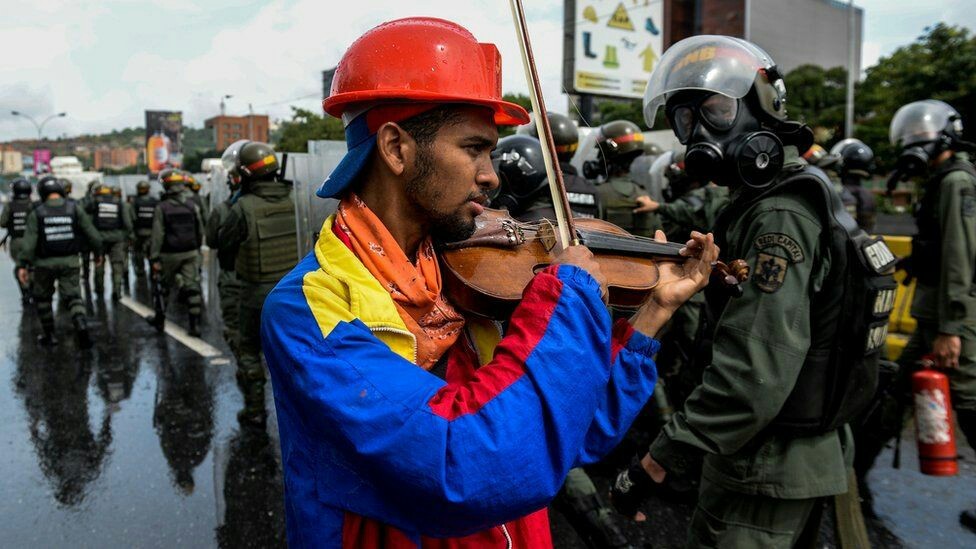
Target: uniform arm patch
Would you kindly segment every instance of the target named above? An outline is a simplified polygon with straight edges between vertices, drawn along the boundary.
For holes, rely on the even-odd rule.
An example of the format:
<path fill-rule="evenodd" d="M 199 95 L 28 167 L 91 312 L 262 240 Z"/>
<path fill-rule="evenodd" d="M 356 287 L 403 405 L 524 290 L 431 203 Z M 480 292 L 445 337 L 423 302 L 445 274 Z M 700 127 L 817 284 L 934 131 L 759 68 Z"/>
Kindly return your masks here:
<path fill-rule="evenodd" d="M 762 251 L 772 247 L 778 247 L 784 249 L 791 263 L 799 263 L 803 262 L 805 257 L 802 249 L 796 241 L 787 235 L 780 233 L 765 233 L 756 238 L 755 242 L 755 246 L 758 250 Z"/>
<path fill-rule="evenodd" d="M 761 252 L 757 256 L 755 268 L 752 275 L 752 278 L 760 290 L 767 293 L 773 293 L 779 290 L 783 286 L 789 265 L 789 261 L 785 258 Z"/>

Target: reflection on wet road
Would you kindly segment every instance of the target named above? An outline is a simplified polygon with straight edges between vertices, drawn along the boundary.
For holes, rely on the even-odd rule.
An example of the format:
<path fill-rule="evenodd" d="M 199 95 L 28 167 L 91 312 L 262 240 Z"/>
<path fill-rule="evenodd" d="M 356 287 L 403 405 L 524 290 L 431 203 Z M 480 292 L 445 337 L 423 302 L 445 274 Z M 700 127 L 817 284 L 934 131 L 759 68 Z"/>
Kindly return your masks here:
<path fill-rule="evenodd" d="M 90 353 L 77 350 L 72 337 L 63 337 L 55 350 L 44 350 L 34 343 L 39 330 L 32 314 L 22 315 L 12 278 L 0 277 L 0 320 L 8 335 L 0 339 L 0 440 L 5 472 L 0 478 L 0 547 L 214 547 L 264 547 L 284 545 L 284 522 L 276 426 L 272 416 L 267 430 L 239 427 L 235 414 L 242 404 L 235 380 L 233 360 L 222 357 L 206 359 L 166 335 L 159 335 L 137 315 L 119 304 L 95 301 L 92 311 L 92 326 L 99 339 Z M 148 302 L 148 288 L 133 280 L 135 299 Z M 226 352 L 216 330 L 206 331 L 203 338 Z M 11 271 L 8 257 L 2 257 L 0 269 Z M 61 317 L 58 325 L 68 329 L 71 320 Z"/>

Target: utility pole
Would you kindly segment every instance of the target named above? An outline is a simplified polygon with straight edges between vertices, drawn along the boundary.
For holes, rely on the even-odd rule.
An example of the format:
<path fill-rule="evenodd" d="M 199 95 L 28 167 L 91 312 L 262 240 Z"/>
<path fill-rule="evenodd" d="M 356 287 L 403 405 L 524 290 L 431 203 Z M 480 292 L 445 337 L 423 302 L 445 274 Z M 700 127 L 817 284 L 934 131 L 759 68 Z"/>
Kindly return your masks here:
<path fill-rule="evenodd" d="M 848 27 L 849 50 L 848 55 L 847 81 L 845 114 L 845 138 L 849 138 L 853 137 L 854 121 L 854 98 L 856 51 L 856 12 L 854 8 L 853 0 L 849 0 L 848 7 L 849 16 Z"/>

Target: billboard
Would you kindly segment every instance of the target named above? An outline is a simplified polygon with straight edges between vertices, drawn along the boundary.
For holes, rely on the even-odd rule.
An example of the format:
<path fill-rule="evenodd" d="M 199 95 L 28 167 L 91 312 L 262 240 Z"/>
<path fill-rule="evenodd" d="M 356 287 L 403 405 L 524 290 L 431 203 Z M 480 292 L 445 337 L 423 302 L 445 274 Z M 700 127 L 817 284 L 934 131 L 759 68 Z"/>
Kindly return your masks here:
<path fill-rule="evenodd" d="M 52 155 L 50 149 L 35 149 L 33 152 L 33 171 L 35 175 L 51 173 L 51 168 L 50 163 Z"/>
<path fill-rule="evenodd" d="M 161 170 L 171 167 L 180 167 L 182 163 L 182 116 L 180 111 L 145 111 L 146 119 L 146 156 L 148 168 L 151 175 L 156 176 Z"/>
<path fill-rule="evenodd" d="M 566 0 L 564 7 L 564 32 L 566 39 L 564 46 L 564 86 L 570 93 L 629 98 L 642 98 L 650 74 L 663 50 L 664 37 L 663 0 Z"/>

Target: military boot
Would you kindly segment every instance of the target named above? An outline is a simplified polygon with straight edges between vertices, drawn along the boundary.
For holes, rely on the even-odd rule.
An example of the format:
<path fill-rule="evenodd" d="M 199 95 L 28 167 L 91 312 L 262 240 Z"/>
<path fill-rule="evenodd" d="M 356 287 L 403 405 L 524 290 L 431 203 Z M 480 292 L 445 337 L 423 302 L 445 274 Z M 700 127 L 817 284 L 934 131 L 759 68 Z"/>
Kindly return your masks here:
<path fill-rule="evenodd" d="M 58 340 L 55 334 L 54 326 L 53 322 L 42 322 L 42 329 L 43 333 L 37 337 L 37 342 L 41 345 L 49 347 L 58 345 Z"/>
<path fill-rule="evenodd" d="M 266 412 L 264 404 L 264 384 L 245 378 L 245 383 L 247 385 L 243 388 L 244 406 L 237 414 L 238 420 L 242 425 L 264 426 L 266 422 Z"/>
<path fill-rule="evenodd" d="M 190 336 L 196 337 L 201 337 L 200 325 L 201 315 L 199 314 L 189 314 L 189 327 L 188 332 Z"/>
<path fill-rule="evenodd" d="M 79 314 L 74 316 L 72 320 L 77 340 L 78 346 L 83 349 L 88 349 L 92 347 L 92 341 L 89 332 L 86 319 L 84 315 Z"/>

